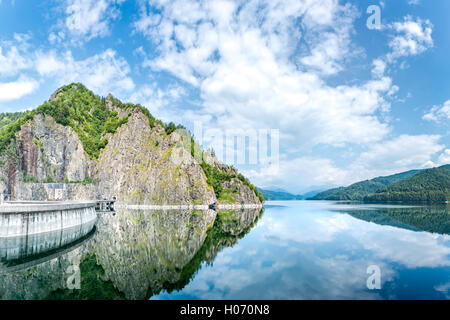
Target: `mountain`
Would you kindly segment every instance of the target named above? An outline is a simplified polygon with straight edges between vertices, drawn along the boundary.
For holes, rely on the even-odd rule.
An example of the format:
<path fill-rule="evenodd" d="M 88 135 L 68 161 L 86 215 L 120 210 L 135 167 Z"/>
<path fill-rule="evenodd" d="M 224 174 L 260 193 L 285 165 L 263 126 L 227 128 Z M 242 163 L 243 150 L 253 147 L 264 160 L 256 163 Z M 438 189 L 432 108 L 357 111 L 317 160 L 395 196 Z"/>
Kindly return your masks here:
<path fill-rule="evenodd" d="M 24 116 L 29 112 L 27 111 L 23 111 L 25 112 L 4 113 L 0 113 L 0 128 L 9 124 Z"/>
<path fill-rule="evenodd" d="M 322 189 L 318 190 L 313 190 L 305 193 L 301 196 L 305 199 L 310 198 L 315 196 L 320 193 L 324 191 L 326 189 Z"/>
<path fill-rule="evenodd" d="M 441 167 L 424 170 L 417 174 L 411 177 L 385 187 L 381 188 L 372 194 L 366 196 L 364 200 L 368 202 L 420 202 L 441 203 L 450 201 L 450 165 L 446 165 Z"/>
<path fill-rule="evenodd" d="M 138 104 L 123 103 L 111 95 L 99 97 L 78 82 L 57 89 L 47 102 L 35 109 L 23 114 L 0 114 L 0 194 L 7 194 L 16 200 L 44 200 L 60 197 L 72 200 L 85 200 L 117 197 L 118 202 L 130 204 L 175 204 L 186 205 L 219 203 L 228 204 L 252 204 L 261 205 L 262 195 L 247 179 L 234 168 L 220 163 L 211 152 L 203 152 L 187 130 L 172 123 L 166 124 L 154 118 L 147 109 Z M 56 195 L 53 183 L 63 184 L 62 194 Z"/>
<path fill-rule="evenodd" d="M 301 195 L 295 195 L 285 191 L 276 191 L 272 190 L 258 189 L 262 194 L 263 195 L 265 200 L 302 200 L 305 198 Z"/>
<path fill-rule="evenodd" d="M 311 197 L 308 197 L 307 200 L 329 200 L 330 197 L 334 194 L 346 188 L 344 187 L 336 187 L 338 188 L 334 188 L 323 191 Z"/>
<path fill-rule="evenodd" d="M 265 200 L 304 200 L 308 198 L 313 197 L 319 193 L 322 191 L 310 191 L 306 193 L 301 195 L 297 194 L 293 194 L 289 192 L 279 188 L 269 190 L 265 189 L 258 188 L 258 189 L 263 195 Z"/>
<path fill-rule="evenodd" d="M 315 196 L 307 199 L 310 200 L 353 200 L 362 201 L 367 196 L 381 189 L 382 188 L 406 179 L 412 177 L 421 172 L 420 170 L 413 170 L 389 176 L 379 177 L 373 179 L 360 182 L 351 185 L 347 187 L 341 187 L 328 190 L 320 193 Z"/>

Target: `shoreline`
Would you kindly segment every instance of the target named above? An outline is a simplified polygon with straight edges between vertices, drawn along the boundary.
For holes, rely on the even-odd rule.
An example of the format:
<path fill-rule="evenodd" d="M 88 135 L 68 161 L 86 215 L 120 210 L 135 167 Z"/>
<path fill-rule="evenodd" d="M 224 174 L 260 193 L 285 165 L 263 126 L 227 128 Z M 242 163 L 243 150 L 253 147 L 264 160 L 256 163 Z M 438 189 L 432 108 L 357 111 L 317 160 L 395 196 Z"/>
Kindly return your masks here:
<path fill-rule="evenodd" d="M 208 209 L 215 210 L 208 205 L 133 205 L 121 203 L 116 203 L 114 206 L 115 209 L 120 209 L 143 210 L 210 210 Z M 258 209 L 263 207 L 263 204 L 218 204 L 215 209 L 217 210 L 236 209 Z"/>

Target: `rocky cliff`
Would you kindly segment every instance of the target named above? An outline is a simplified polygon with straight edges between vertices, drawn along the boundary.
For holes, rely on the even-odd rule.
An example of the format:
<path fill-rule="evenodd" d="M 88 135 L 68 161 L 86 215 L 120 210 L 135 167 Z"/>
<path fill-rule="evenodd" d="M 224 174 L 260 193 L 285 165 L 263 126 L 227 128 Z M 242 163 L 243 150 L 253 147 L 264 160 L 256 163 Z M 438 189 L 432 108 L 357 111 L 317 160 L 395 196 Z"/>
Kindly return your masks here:
<path fill-rule="evenodd" d="M 72 84 L 57 90 L 46 103 L 15 122 L 0 128 L 0 194 L 6 194 L 14 200 L 36 200 L 59 199 L 82 200 L 117 197 L 119 202 L 131 204 L 211 204 L 217 202 L 231 204 L 262 204 L 255 188 L 233 168 L 222 164 L 212 155 L 207 152 L 201 162 L 193 157 L 191 149 L 184 146 L 181 136 L 172 127 L 154 119 L 147 110 L 139 105 L 124 104 L 110 96 L 101 99 L 80 84 Z"/>
<path fill-rule="evenodd" d="M 119 128 L 117 134 L 111 137 L 110 141 L 98 160 L 96 177 L 98 181 L 99 193 L 106 197 L 117 196 L 119 200 L 127 203 L 148 204 L 208 204 L 215 202 L 213 189 L 207 184 L 205 175 L 202 169 L 188 151 L 181 147 L 181 136 L 175 132 L 169 135 L 165 134 L 164 130 L 160 125 L 156 125 L 153 129 L 148 125 L 148 121 L 143 113 L 136 109 L 129 117 L 128 123 Z"/>

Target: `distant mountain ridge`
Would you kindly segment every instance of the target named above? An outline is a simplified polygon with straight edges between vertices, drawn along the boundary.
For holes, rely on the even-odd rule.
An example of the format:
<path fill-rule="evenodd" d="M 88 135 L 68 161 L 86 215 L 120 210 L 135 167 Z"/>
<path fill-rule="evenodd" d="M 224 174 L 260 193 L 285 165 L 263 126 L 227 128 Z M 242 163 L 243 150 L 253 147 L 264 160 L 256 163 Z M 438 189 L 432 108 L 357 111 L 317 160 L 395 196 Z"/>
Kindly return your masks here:
<path fill-rule="evenodd" d="M 302 200 L 305 198 L 301 195 L 295 195 L 288 192 L 282 191 L 267 190 L 263 189 L 259 189 L 259 190 L 263 195 L 265 200 Z"/>
<path fill-rule="evenodd" d="M 298 195 L 292 194 L 288 192 L 279 190 L 276 191 L 272 190 L 259 189 L 261 188 L 257 189 L 261 192 L 264 197 L 265 200 L 302 200 L 306 198 L 302 195 Z"/>
<path fill-rule="evenodd" d="M 398 182 L 412 177 L 421 172 L 421 170 L 413 170 L 405 172 L 388 176 L 379 177 L 369 180 L 358 182 L 347 187 L 342 187 L 330 189 L 320 193 L 313 197 L 308 198 L 307 200 L 345 200 L 362 201 L 369 195 L 376 192 L 382 188 Z"/>
<path fill-rule="evenodd" d="M 407 179 L 402 180 L 385 187 L 381 188 L 374 193 L 367 195 L 363 200 L 367 202 L 417 202 L 440 203 L 450 202 L 450 165 L 445 165 L 440 167 L 424 170 L 413 176 Z"/>
<path fill-rule="evenodd" d="M 308 200 L 346 200 L 361 201 L 373 203 L 401 202 L 406 203 L 450 203 L 450 165 L 443 166 L 429 169 L 419 170 L 413 170 L 389 176 L 376 178 L 356 183 L 348 187 L 341 187 L 327 190 L 307 199 Z"/>
<path fill-rule="evenodd" d="M 316 190 L 310 191 L 304 194 L 294 194 L 287 191 L 279 188 L 273 189 L 271 190 L 258 188 L 258 189 L 263 195 L 265 200 L 273 200 L 271 201 L 278 200 L 304 200 L 310 197 L 312 197 L 316 195 L 320 192 L 322 192 Z"/>

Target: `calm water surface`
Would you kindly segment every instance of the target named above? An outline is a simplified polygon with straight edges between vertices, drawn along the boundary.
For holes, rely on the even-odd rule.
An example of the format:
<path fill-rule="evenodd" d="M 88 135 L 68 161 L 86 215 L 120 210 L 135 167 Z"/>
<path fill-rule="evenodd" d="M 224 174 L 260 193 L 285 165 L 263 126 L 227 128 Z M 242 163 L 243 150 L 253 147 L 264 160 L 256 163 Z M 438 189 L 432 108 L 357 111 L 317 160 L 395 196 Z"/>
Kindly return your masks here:
<path fill-rule="evenodd" d="M 450 299 L 450 211 L 448 207 L 408 207 L 373 205 L 351 205 L 346 203 L 290 201 L 286 202 L 268 202 L 262 218 L 251 232 L 232 247 L 223 249 L 210 266 L 204 264 L 194 279 L 183 290 L 169 294 L 163 293 L 153 298 L 162 299 L 378 299 Z M 378 265 L 381 270 L 382 290 L 367 290 L 367 268 L 371 265 Z"/>
<path fill-rule="evenodd" d="M 368 205 L 330 202 L 276 201 L 266 203 L 264 210 L 222 211 L 157 211 L 121 210 L 114 214 L 102 214 L 93 230 L 71 230 L 29 239 L 0 239 L 0 298 L 5 299 L 450 299 L 450 207 Z M 377 265 L 381 271 L 381 290 L 367 289 L 367 267 Z M 68 279 L 75 271 L 80 270 L 80 287 L 73 289 L 68 285 Z"/>

